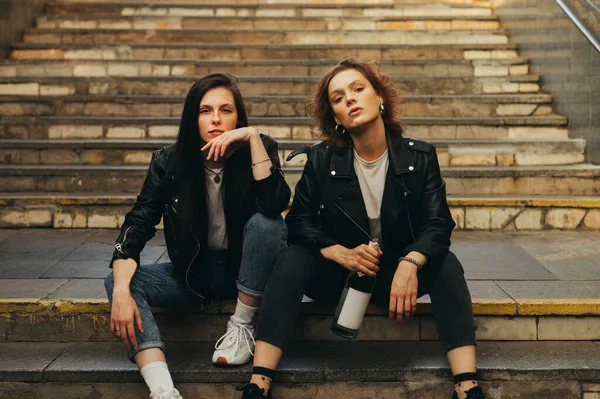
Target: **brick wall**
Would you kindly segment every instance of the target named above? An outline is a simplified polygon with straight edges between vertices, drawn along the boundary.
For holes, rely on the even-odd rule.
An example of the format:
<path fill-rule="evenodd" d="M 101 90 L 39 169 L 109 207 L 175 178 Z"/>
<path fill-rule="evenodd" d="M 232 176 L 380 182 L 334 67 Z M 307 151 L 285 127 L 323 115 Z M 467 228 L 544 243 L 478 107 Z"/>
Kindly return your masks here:
<path fill-rule="evenodd" d="M 47 0 L 0 0 L 0 58 L 7 58 L 9 46 L 12 42 L 21 40 L 24 29 L 33 26 L 35 14 L 42 12 Z"/>

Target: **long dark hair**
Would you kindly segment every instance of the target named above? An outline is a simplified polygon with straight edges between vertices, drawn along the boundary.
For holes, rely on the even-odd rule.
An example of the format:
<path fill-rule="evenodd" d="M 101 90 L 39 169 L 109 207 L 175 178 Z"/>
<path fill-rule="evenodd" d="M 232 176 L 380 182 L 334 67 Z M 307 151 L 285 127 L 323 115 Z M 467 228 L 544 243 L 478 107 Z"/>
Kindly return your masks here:
<path fill-rule="evenodd" d="M 189 90 L 185 100 L 177 138 L 172 159 L 167 176 L 174 175 L 179 187 L 179 210 L 181 214 L 179 219 L 178 244 L 181 253 L 186 253 L 190 246 L 189 237 L 189 232 L 193 232 L 199 240 L 202 247 L 207 244 L 208 226 L 208 208 L 206 196 L 206 187 L 204 163 L 204 158 L 200 149 L 207 143 L 200 136 L 198 122 L 201 100 L 208 91 L 212 89 L 222 87 L 230 90 L 233 96 L 237 113 L 237 121 L 236 128 L 248 127 L 248 118 L 243 99 L 237 84 L 237 78 L 227 73 L 215 73 L 204 77 L 196 81 Z M 249 150 L 243 148 L 235 152 L 227 161 L 223 178 L 224 192 L 234 186 L 236 191 L 243 190 L 249 190 L 250 180 L 248 173 L 233 173 L 232 170 L 237 168 L 243 170 L 251 168 L 241 168 L 237 166 L 245 163 L 250 164 L 250 157 Z M 225 206 L 226 213 L 229 206 Z"/>
<path fill-rule="evenodd" d="M 400 120 L 399 106 L 400 98 L 393 82 L 385 73 L 381 72 L 377 63 L 373 62 L 367 62 L 351 57 L 343 59 L 324 76 L 318 83 L 312 100 L 308 105 L 308 110 L 318 128 L 322 131 L 322 139 L 335 151 L 339 151 L 348 147 L 351 141 L 349 134 L 340 135 L 336 133 L 334 113 L 329 101 L 328 87 L 331 81 L 339 72 L 350 69 L 355 69 L 365 76 L 379 96 L 383 99 L 384 111 L 382 117 L 386 130 L 402 136 L 403 130 Z"/>

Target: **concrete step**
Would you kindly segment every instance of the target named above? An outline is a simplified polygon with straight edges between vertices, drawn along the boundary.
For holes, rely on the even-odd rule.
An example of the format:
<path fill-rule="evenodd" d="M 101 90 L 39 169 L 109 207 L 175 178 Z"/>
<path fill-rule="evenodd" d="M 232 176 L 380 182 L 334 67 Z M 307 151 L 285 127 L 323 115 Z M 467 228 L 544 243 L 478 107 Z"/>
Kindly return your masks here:
<path fill-rule="evenodd" d="M 366 45 L 353 44 L 349 45 L 298 45 L 210 43 L 206 44 L 190 43 L 169 43 L 168 45 L 147 43 L 129 43 L 98 45 L 39 45 L 20 43 L 12 43 L 11 59 L 44 59 L 48 60 L 73 59 L 93 59 L 97 60 L 126 59 L 179 59 L 183 58 L 204 59 L 246 60 L 251 59 L 322 59 L 325 55 L 333 60 L 349 56 L 354 56 L 366 59 L 412 59 L 416 58 L 429 59 L 504 59 L 517 57 L 517 46 L 513 44 L 479 45 L 475 44 L 463 45 L 380 45 L 376 44 Z"/>
<path fill-rule="evenodd" d="M 179 117 L 82 117 L 78 116 L 68 117 L 40 116 L 36 117 L 14 116 L 1 116 L 0 121 L 0 139 L 100 139 L 104 138 L 123 139 L 175 139 L 178 131 Z M 559 141 L 568 139 L 567 120 L 562 116 L 532 117 L 484 117 L 461 118 L 451 117 L 411 117 L 401 118 L 408 136 L 426 140 L 472 140 Z M 249 125 L 256 126 L 262 132 L 268 134 L 277 139 L 317 139 L 320 135 L 308 117 L 249 117 Z"/>
<path fill-rule="evenodd" d="M 37 96 L 45 94 L 78 95 L 96 94 L 107 95 L 185 95 L 196 79 L 191 76 L 123 77 L 113 78 L 104 75 L 105 69 L 97 71 L 97 77 L 42 77 L 0 78 L 0 95 Z M 539 93 L 539 75 L 515 75 L 513 76 L 489 77 L 457 76 L 447 77 L 390 76 L 395 83 L 398 91 L 403 94 L 436 95 L 478 94 Z M 312 95 L 319 78 L 302 76 L 238 76 L 240 90 L 245 95 Z"/>
<path fill-rule="evenodd" d="M 74 95 L 70 96 L 42 96 L 38 97 L 26 96 L 0 96 L 0 114 L 18 116 L 88 116 L 92 117 L 103 116 L 147 116 L 164 117 L 181 115 L 185 98 L 181 96 L 135 96 Z M 514 116 L 554 116 L 552 108 L 552 97 L 548 95 L 528 94 L 510 95 L 415 96 L 402 96 L 401 115 L 408 117 L 444 116 L 449 117 L 491 117 Z M 272 96 L 248 96 L 244 99 L 249 114 L 256 117 L 279 116 L 307 116 L 306 105 L 310 100 L 310 96 Z"/>
<path fill-rule="evenodd" d="M 178 76 L 185 75 L 200 76 L 218 71 L 226 71 L 235 75 L 267 75 L 322 76 L 340 61 L 329 59 L 316 59 L 294 60 L 284 59 L 262 60 L 201 60 L 187 59 L 171 60 L 167 59 L 145 60 L 31 60 L 8 60 L 0 64 L 0 77 L 23 77 L 44 76 L 48 77 L 87 76 L 96 76 L 103 70 L 103 76 Z M 379 61 L 383 72 L 394 75 L 427 76 L 492 76 L 525 75 L 529 73 L 528 59 L 518 58 L 480 60 L 438 59 L 390 59 Z"/>
<path fill-rule="evenodd" d="M 600 166 L 585 164 L 576 165 L 540 166 L 484 167 L 480 166 L 464 167 L 442 167 L 442 174 L 446 181 L 448 195 L 530 195 L 535 196 L 552 195 L 600 195 Z M 83 193 L 102 191 L 109 193 L 137 193 L 142 184 L 147 171 L 147 166 L 121 165 L 117 166 L 103 165 L 56 165 L 52 167 L 28 164 L 26 165 L 0 165 L 0 186 L 4 192 L 60 192 Z M 293 189 L 301 174 L 303 167 L 283 167 L 287 182 Z"/>
<path fill-rule="evenodd" d="M 273 397 L 295 399 L 306 398 L 325 399 L 336 397 L 355 399 L 369 397 L 392 398 L 449 398 L 454 390 L 442 347 L 436 342 L 410 343 L 396 343 L 311 342 L 293 344 L 285 354 L 274 379 Z M 7 397 L 56 399 L 74 394 L 83 399 L 110 397 L 146 398 L 148 393 L 136 365 L 127 360 L 122 344 L 116 343 L 5 343 L 0 345 L 1 363 L 5 382 L 0 382 L 0 394 Z M 511 397 L 578 399 L 584 391 L 591 399 L 598 393 L 600 347 L 592 342 L 571 343 L 567 342 L 481 342 L 478 348 L 478 367 L 482 385 L 489 399 L 507 399 Z M 209 363 L 214 347 L 214 343 L 167 343 L 169 367 L 176 385 L 184 397 L 236 398 L 241 395 L 235 388 L 248 382 L 251 375 L 251 365 L 235 368 L 218 368 Z"/>
<path fill-rule="evenodd" d="M 407 44 L 416 45 L 493 44 L 508 44 L 508 36 L 505 30 L 486 31 L 482 32 L 473 30 L 448 32 L 442 31 L 388 31 L 384 34 L 378 31 L 368 30 L 327 31 L 317 30 L 250 30 L 232 29 L 227 30 L 201 29 L 155 30 L 129 31 L 104 29 L 100 30 L 68 30 L 52 29 L 48 30 L 32 29 L 24 31 L 23 43 L 42 44 L 69 44 L 76 43 L 87 44 L 146 43 L 162 43 L 167 44 L 171 42 L 184 43 L 245 43 L 266 44 L 271 43 L 297 45 L 302 44 Z"/>
<path fill-rule="evenodd" d="M 414 16 L 426 17 L 437 16 L 452 16 L 458 18 L 493 15 L 491 8 L 474 5 L 452 4 L 444 4 L 440 2 L 429 4 L 394 3 L 387 4 L 351 3 L 352 4 L 308 3 L 301 2 L 284 4 L 278 3 L 246 4 L 209 2 L 181 4 L 154 2 L 151 6 L 147 4 L 123 2 L 103 2 L 78 4 L 72 3 L 49 2 L 46 7 L 46 14 L 102 13 L 129 16 L 201 16 L 207 17 L 216 16 L 244 16 L 295 17 L 377 17 L 385 15 L 389 17 Z"/>
<path fill-rule="evenodd" d="M 110 308 L 105 293 L 102 279 L 28 279 L 0 280 L 0 284 L 7 284 L 11 281 L 35 288 L 42 286 L 59 285 L 62 292 L 86 289 L 91 292 L 102 294 L 104 298 L 88 298 L 12 299 L 8 298 L 0 300 L 0 342 L 98 342 L 115 341 L 109 332 Z M 600 324 L 600 301 L 596 299 L 523 299 L 513 300 L 504 294 L 504 298 L 472 298 L 477 329 L 477 341 L 588 341 L 600 339 L 600 332 L 597 328 Z M 155 309 L 155 318 L 165 341 L 217 342 L 237 304 L 233 301 L 206 301 L 201 307 L 182 309 Z M 439 341 L 429 296 L 418 299 L 417 315 L 406 319 L 401 324 L 388 320 L 388 310 L 371 304 L 368 310 L 356 342 L 381 341 Z M 329 304 L 304 303 L 291 341 L 346 341 L 330 333 L 329 328 L 336 305 Z M 484 292 L 486 287 L 494 287 L 499 294 L 505 292 L 488 281 L 468 281 L 472 294 Z M 94 261 L 95 266 L 108 274 L 107 261 Z M 111 244 L 96 245 L 109 250 Z M 571 330 L 560 327 L 571 324 Z"/>
<path fill-rule="evenodd" d="M 569 230 L 600 230 L 600 201 L 598 197 L 550 196 L 508 196 L 500 195 L 464 196 L 449 195 L 448 201 L 457 230 L 500 230 L 509 231 L 558 229 Z M 18 228 L 31 227 L 76 229 L 85 228 L 119 228 L 125 215 L 131 208 L 135 200 L 135 194 L 108 194 L 104 192 L 78 193 L 24 192 L 0 193 L 0 227 Z M 162 223 L 157 227 L 162 230 Z"/>
<path fill-rule="evenodd" d="M 312 17 L 226 16 L 212 16 L 208 17 L 180 16 L 161 17 L 147 16 L 124 16 L 113 14 L 77 14 L 57 15 L 53 14 L 36 17 L 36 27 L 40 29 L 108 29 L 139 30 L 153 29 L 158 30 L 201 28 L 206 29 L 221 29 L 228 26 L 235 26 L 241 29 L 301 29 L 334 31 L 355 29 L 384 31 L 393 30 L 424 30 L 431 31 L 440 30 L 444 31 L 463 30 L 494 30 L 500 27 L 499 21 L 493 16 L 478 16 L 459 18 L 451 16 L 423 17 L 404 16 L 400 17 L 338 17 L 316 16 Z"/>
<path fill-rule="evenodd" d="M 172 140 L 139 140 L 106 139 L 102 140 L 0 140 L 0 164 L 15 165 L 24 164 L 57 165 L 146 165 L 150 162 L 152 150 L 164 147 L 172 142 Z M 510 166 L 557 165 L 575 164 L 584 162 L 585 139 L 574 139 L 566 141 L 454 141 L 431 141 L 437 148 L 440 166 L 491 166 L 506 167 Z M 282 166 L 304 166 L 305 157 L 298 157 L 286 163 L 286 158 L 293 149 L 306 145 L 311 145 L 315 141 L 305 140 L 279 140 L 280 161 Z"/>

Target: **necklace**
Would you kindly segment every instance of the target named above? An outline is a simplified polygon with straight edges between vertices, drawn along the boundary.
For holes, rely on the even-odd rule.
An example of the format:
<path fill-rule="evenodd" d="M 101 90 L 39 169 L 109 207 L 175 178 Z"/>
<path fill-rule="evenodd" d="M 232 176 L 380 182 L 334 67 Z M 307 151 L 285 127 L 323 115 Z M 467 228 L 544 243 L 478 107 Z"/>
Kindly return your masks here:
<path fill-rule="evenodd" d="M 221 176 L 223 174 L 224 170 L 224 168 L 219 169 L 218 172 L 214 172 L 216 171 L 205 166 L 205 169 L 214 176 L 213 179 L 216 184 L 218 184 L 222 181 Z"/>

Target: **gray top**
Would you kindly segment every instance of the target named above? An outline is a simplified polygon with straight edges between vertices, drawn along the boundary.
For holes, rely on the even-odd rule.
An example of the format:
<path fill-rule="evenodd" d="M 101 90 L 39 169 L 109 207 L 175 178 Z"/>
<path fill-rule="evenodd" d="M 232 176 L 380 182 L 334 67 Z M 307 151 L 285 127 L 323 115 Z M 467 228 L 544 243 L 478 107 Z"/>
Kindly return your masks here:
<path fill-rule="evenodd" d="M 373 161 L 364 161 L 354 150 L 354 168 L 360 185 L 361 191 L 365 205 L 369 222 L 371 237 L 375 237 L 381 240 L 381 207 L 383 196 L 387 171 L 389 163 L 388 149 L 379 158 Z"/>
<path fill-rule="evenodd" d="M 223 169 L 211 169 L 205 168 L 207 197 L 209 227 L 208 230 L 208 250 L 226 250 L 228 246 L 226 227 L 226 223 L 223 205 Z"/>

